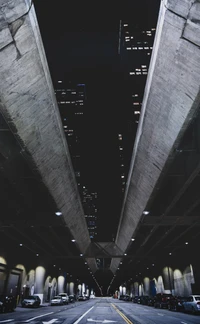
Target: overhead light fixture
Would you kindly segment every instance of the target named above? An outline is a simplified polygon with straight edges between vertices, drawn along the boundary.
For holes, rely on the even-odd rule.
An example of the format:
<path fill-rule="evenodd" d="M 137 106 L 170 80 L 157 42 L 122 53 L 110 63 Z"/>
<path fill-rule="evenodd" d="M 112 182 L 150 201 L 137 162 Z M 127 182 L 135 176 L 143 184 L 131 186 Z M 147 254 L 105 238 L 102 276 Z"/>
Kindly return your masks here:
<path fill-rule="evenodd" d="M 22 246 L 24 244 L 21 243 L 18 245 Z"/>
<path fill-rule="evenodd" d="M 36 255 L 37 256 L 39 256 L 38 252 Z"/>
<path fill-rule="evenodd" d="M 77 240 L 73 239 L 70 241 L 74 242 Z"/>
<path fill-rule="evenodd" d="M 187 245 L 190 243 L 186 242 L 184 243 Z"/>
<path fill-rule="evenodd" d="M 62 214 L 62 212 L 58 211 L 54 213 L 57 215 L 55 216 L 61 216 Z"/>
<path fill-rule="evenodd" d="M 146 210 L 144 211 L 143 212 L 144 215 L 148 215 L 149 213 L 150 212 Z"/>
<path fill-rule="evenodd" d="M 132 237 L 131 241 L 135 241 L 134 237 L 133 239 Z"/>
<path fill-rule="evenodd" d="M 83 255 L 81 252 L 80 256 L 82 257 Z"/>
<path fill-rule="evenodd" d="M 172 255 L 171 251 L 169 254 L 170 255 Z"/>
<path fill-rule="evenodd" d="M 124 253 L 124 257 L 125 256 L 128 254 Z"/>

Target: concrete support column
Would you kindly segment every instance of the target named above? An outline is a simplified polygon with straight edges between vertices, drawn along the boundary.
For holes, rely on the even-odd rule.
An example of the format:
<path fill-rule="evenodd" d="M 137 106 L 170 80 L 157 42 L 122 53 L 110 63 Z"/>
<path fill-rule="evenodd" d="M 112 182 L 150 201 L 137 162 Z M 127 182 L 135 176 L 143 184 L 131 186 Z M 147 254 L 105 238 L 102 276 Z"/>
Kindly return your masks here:
<path fill-rule="evenodd" d="M 144 280 L 144 295 L 149 296 L 150 294 L 150 279 L 147 277 L 145 277 Z"/>
<path fill-rule="evenodd" d="M 64 292 L 64 288 L 65 280 L 64 276 L 59 276 L 58 279 L 58 294 Z"/>
<path fill-rule="evenodd" d="M 78 286 L 78 292 L 77 290 L 78 295 L 81 295 L 82 293 L 82 285 L 80 283 Z"/>
<path fill-rule="evenodd" d="M 74 290 L 74 282 L 70 282 L 69 285 L 69 295 L 73 295 L 75 293 Z"/>
<path fill-rule="evenodd" d="M 42 303 L 43 301 L 44 288 L 45 278 L 45 273 L 46 271 L 44 267 L 40 266 L 38 266 L 35 271 L 35 279 L 34 294 L 40 295 L 39 296 L 41 300 Z"/>

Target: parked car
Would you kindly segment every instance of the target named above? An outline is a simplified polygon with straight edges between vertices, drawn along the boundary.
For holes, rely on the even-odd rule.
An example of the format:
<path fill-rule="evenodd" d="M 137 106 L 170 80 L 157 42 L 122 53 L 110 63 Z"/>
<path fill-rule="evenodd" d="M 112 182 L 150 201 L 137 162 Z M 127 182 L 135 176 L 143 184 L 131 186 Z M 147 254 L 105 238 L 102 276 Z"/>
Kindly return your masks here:
<path fill-rule="evenodd" d="M 74 295 L 69 295 L 69 302 L 72 302 L 70 303 L 75 302 L 76 298 L 76 296 Z"/>
<path fill-rule="evenodd" d="M 135 303 L 138 303 L 139 296 L 134 296 L 132 300 L 134 304 Z"/>
<path fill-rule="evenodd" d="M 126 301 L 131 301 L 131 299 L 130 295 L 126 294 L 125 296 L 124 294 L 123 300 Z"/>
<path fill-rule="evenodd" d="M 27 297 L 22 300 L 21 303 L 22 307 L 39 307 L 41 303 L 41 298 L 40 300 L 39 296 L 35 295 L 31 295 Z"/>
<path fill-rule="evenodd" d="M 148 306 L 154 306 L 154 297 L 151 297 L 149 296 L 147 303 Z"/>
<path fill-rule="evenodd" d="M 191 295 L 186 298 L 186 301 L 183 302 L 184 311 L 192 312 L 193 314 L 198 313 L 200 313 L 200 295 Z"/>
<path fill-rule="evenodd" d="M 160 293 L 156 294 L 156 295 L 154 299 L 154 307 L 157 308 L 157 307 L 160 308 L 168 308 L 168 304 L 170 299 L 173 297 L 172 294 L 163 293 Z"/>
<path fill-rule="evenodd" d="M 79 295 L 78 297 L 78 301 L 85 301 L 86 300 L 86 296 L 82 295 Z"/>
<path fill-rule="evenodd" d="M 51 300 L 50 304 L 51 306 L 58 305 L 64 305 L 65 302 L 64 301 L 62 297 L 58 295 L 59 296 L 54 296 Z"/>
<path fill-rule="evenodd" d="M 59 293 L 58 296 L 61 296 L 64 302 L 64 304 L 68 304 L 69 302 L 69 297 L 67 293 Z"/>
<path fill-rule="evenodd" d="M 144 305 L 148 305 L 149 297 L 150 296 L 146 296 L 142 295 L 144 296 L 140 296 L 140 304 Z"/>
<path fill-rule="evenodd" d="M 4 294 L 0 295 L 0 313 L 8 312 L 10 311 L 14 311 L 14 310 L 16 307 L 16 298 L 14 296 L 10 295 L 2 295 Z"/>
<path fill-rule="evenodd" d="M 179 311 L 183 311 L 184 309 L 183 302 L 187 301 L 186 300 L 186 297 L 176 296 L 174 296 L 170 298 L 168 302 L 168 309 L 170 310 Z"/>

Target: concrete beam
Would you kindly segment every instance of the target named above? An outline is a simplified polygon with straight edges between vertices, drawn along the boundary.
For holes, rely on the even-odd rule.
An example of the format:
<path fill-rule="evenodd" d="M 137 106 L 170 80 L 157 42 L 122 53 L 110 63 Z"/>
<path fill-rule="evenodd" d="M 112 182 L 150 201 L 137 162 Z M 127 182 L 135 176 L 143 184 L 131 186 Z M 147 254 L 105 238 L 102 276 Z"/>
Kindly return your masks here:
<path fill-rule="evenodd" d="M 116 240 L 116 245 L 125 252 L 139 224 L 143 217 L 143 212 L 150 200 L 156 185 L 160 179 L 164 168 L 186 129 L 195 116 L 200 103 L 200 93 L 199 89 L 200 79 L 200 52 L 199 48 L 200 36 L 200 20 L 198 14 L 200 10 L 200 5 L 199 1 L 189 0 L 179 0 L 175 1 L 169 0 L 162 0 L 161 4 L 157 26 L 155 39 L 142 106 L 142 110 L 135 142 L 129 175 Z M 119 264 L 120 259 L 113 259 L 111 262 L 111 270 L 114 274 Z"/>
<path fill-rule="evenodd" d="M 0 71 L 1 75 L 0 82 L 0 109 L 11 130 L 25 152 L 30 156 L 35 167 L 56 203 L 58 210 L 62 212 L 63 218 L 82 253 L 86 251 L 91 242 L 89 236 L 82 206 L 78 191 L 67 144 L 56 100 L 48 66 L 37 21 L 33 4 L 31 0 L 0 0 Z M 93 266 L 93 270 L 97 269 L 95 260 Z"/>

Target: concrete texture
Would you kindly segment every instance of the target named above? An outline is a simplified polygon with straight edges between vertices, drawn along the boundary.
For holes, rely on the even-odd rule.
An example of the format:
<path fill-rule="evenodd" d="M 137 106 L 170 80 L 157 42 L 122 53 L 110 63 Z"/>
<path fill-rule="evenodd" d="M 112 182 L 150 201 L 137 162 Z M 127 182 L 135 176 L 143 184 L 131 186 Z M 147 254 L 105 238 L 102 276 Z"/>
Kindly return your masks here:
<path fill-rule="evenodd" d="M 12 1 L 0 0 L 0 69 L 1 73 L 0 84 L 0 109 L 10 128 L 20 144 L 23 151 L 30 156 L 36 169 L 57 205 L 57 210 L 61 211 L 63 219 L 75 239 L 81 253 L 84 253 L 90 244 L 90 240 L 88 231 L 81 202 L 79 195 L 66 140 L 52 84 L 45 54 L 37 21 L 33 5 L 31 1 L 25 0 Z M 93 271 L 97 270 L 95 260 L 90 260 L 90 266 Z"/>
<path fill-rule="evenodd" d="M 175 149 L 182 135 L 196 113 L 200 103 L 200 94 L 199 90 L 200 78 L 200 52 L 199 45 L 200 27 L 198 14 L 200 5 L 199 1 L 193 1 L 179 0 L 175 1 L 169 0 L 167 1 L 161 1 L 161 4 L 154 46 L 143 101 L 141 115 L 134 148 L 121 216 L 116 239 L 116 244 L 121 250 L 125 252 L 132 238 L 144 216 L 143 212 L 149 204 L 157 183 L 161 178 L 164 169 Z M 114 274 L 121 259 L 112 259 L 111 264 L 111 269 Z"/>

